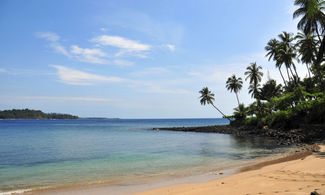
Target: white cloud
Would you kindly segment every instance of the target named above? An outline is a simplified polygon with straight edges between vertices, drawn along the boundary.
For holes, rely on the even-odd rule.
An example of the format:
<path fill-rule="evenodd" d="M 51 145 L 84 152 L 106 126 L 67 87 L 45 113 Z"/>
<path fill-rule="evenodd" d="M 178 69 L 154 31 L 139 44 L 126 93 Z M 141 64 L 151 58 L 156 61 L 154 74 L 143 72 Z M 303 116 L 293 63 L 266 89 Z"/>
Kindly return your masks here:
<path fill-rule="evenodd" d="M 187 94 L 191 93 L 187 90 L 183 89 L 165 89 L 158 85 L 148 85 L 147 88 L 142 89 L 138 90 L 145 93 L 150 93 L 167 94 Z"/>
<path fill-rule="evenodd" d="M 174 45 L 170 44 L 166 44 L 165 47 L 166 47 L 171 51 L 175 51 L 175 49 L 176 49 Z"/>
<path fill-rule="evenodd" d="M 106 55 L 102 50 L 98 49 L 81 48 L 77 45 L 72 45 L 71 48 L 70 52 L 73 54 L 75 54 L 75 57 L 79 59 L 80 61 L 92 63 L 99 64 L 104 64 L 109 62 L 104 59 L 101 57 L 105 57 Z"/>
<path fill-rule="evenodd" d="M 71 97 L 53 96 L 23 96 L 19 98 L 33 100 L 43 100 L 60 101 L 84 101 L 89 102 L 113 102 L 117 100 L 107 98 L 89 97 Z"/>
<path fill-rule="evenodd" d="M 64 55 L 68 57 L 71 57 L 70 53 L 68 52 L 64 46 L 59 43 L 55 42 L 54 42 L 50 44 L 50 48 L 51 47 L 58 53 Z"/>
<path fill-rule="evenodd" d="M 119 36 L 116 36 L 102 35 L 91 40 L 93 41 L 99 44 L 99 45 L 108 46 L 119 47 L 117 48 L 125 49 L 131 51 L 143 51 L 150 50 L 151 45 L 142 44 L 137 41 L 130 40 Z"/>
<path fill-rule="evenodd" d="M 125 80 L 124 79 L 117 77 L 112 77 L 102 76 L 94 74 L 92 74 L 77 70 L 69 68 L 63 66 L 55 65 L 51 65 L 51 67 L 53 67 L 57 69 L 57 74 L 59 77 L 61 82 L 66 83 L 64 84 L 79 85 L 91 85 L 95 83 L 96 82 L 122 82 Z"/>
<path fill-rule="evenodd" d="M 91 41 L 95 42 L 98 45 L 104 46 L 108 46 L 115 47 L 120 49 L 122 50 L 115 55 L 117 56 L 121 56 L 125 54 L 130 54 L 137 57 L 146 57 L 146 55 L 140 52 L 142 52 L 147 51 L 151 49 L 151 46 L 147 44 L 143 44 L 138 42 L 139 41 L 130 40 L 123 37 L 117 36 L 103 35 L 93 38 Z"/>
<path fill-rule="evenodd" d="M 132 66 L 134 63 L 133 62 L 125 60 L 117 60 L 119 59 L 115 60 L 112 62 L 116 65 L 124 67 L 123 66 L 125 67 L 130 66 Z"/>
<path fill-rule="evenodd" d="M 39 38 L 42 38 L 47 40 L 53 42 L 59 41 L 60 37 L 55 33 L 51 32 L 38 32 L 37 34 L 36 32 L 36 36 Z"/>
<path fill-rule="evenodd" d="M 58 35 L 52 32 L 39 32 L 35 34 L 38 37 L 47 40 L 49 43 L 50 41 L 49 45 L 54 51 L 67 57 L 77 59 L 78 61 L 91 63 L 98 64 L 104 64 L 108 63 L 108 61 L 102 58 L 107 56 L 106 55 L 103 51 L 99 49 L 81 48 L 77 45 L 72 45 L 70 51 L 69 51 L 59 42 L 60 38 Z"/>
<path fill-rule="evenodd" d="M 147 75 L 154 75 L 162 73 L 165 73 L 169 71 L 166 68 L 162 67 L 150 67 L 152 68 L 147 68 L 143 70 L 138 71 L 131 73 L 131 75 L 139 77 Z"/>
<path fill-rule="evenodd" d="M 177 81 L 171 83 L 169 80 L 164 80 L 148 81 L 138 80 L 126 79 L 118 77 L 111 77 L 93 74 L 69 68 L 64 66 L 56 65 L 49 65 L 57 70 L 57 75 L 59 78 L 60 82 L 71 85 L 92 85 L 99 82 L 110 83 L 122 83 L 133 90 L 144 93 L 167 94 L 187 94 L 190 92 L 182 88 L 178 88 L 174 85 L 178 85 Z M 158 68 L 157 69 L 153 69 L 150 71 L 168 71 L 162 68 Z M 147 74 L 144 71 L 143 74 Z"/>
<path fill-rule="evenodd" d="M 49 46 L 53 49 L 54 49 L 55 52 L 59 53 L 68 57 L 71 57 L 70 53 L 68 52 L 64 46 L 60 44 L 59 39 L 60 41 L 60 38 L 56 33 L 52 32 L 39 32 L 35 35 L 39 38 L 41 38 L 46 40 L 50 42 Z"/>

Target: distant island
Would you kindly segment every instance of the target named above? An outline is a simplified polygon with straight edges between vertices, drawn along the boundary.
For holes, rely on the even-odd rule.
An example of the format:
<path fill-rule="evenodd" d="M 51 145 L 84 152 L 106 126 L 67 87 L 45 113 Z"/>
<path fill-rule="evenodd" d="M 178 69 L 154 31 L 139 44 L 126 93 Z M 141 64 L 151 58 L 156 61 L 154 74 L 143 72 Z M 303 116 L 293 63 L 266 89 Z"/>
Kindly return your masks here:
<path fill-rule="evenodd" d="M 80 117 L 68 114 L 50 113 L 45 113 L 39 110 L 21 109 L 13 109 L 11 110 L 6 110 L 0 111 L 0 119 L 77 119 Z"/>

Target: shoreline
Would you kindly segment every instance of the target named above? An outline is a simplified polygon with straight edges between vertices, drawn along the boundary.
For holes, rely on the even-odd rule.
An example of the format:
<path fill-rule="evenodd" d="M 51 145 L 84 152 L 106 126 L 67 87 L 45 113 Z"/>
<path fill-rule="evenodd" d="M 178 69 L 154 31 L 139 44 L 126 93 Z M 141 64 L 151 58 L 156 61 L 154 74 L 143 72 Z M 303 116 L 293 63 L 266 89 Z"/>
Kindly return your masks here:
<path fill-rule="evenodd" d="M 152 128 L 152 130 L 159 131 L 159 130 L 168 131 L 196 132 L 201 133 L 211 133 L 228 134 L 236 136 L 245 137 L 265 137 L 269 138 L 276 139 L 278 145 L 292 145 L 307 144 L 311 144 L 325 140 L 325 135 L 324 133 L 325 129 L 325 125 L 302 125 L 298 128 L 294 129 L 272 129 L 267 127 L 259 128 L 252 126 L 242 126 L 220 125 L 214 125 L 212 126 L 185 127 L 170 127 Z"/>
<path fill-rule="evenodd" d="M 265 157 L 258 158 L 247 162 L 242 162 L 229 166 L 225 166 L 194 173 L 188 173 L 191 171 L 184 171 L 183 173 L 143 177 L 144 178 L 135 178 L 127 180 L 111 182 L 96 182 L 92 183 L 71 185 L 34 189 L 26 191 L 24 194 L 42 194 L 46 195 L 61 194 L 73 195 L 78 194 L 103 194 L 107 193 L 122 194 L 127 194 L 141 192 L 170 186 L 179 185 L 190 183 L 194 183 L 209 182 L 217 179 L 226 178 L 246 171 L 247 167 L 253 167 L 260 166 L 266 163 L 278 163 L 277 159 L 286 159 L 285 161 L 297 159 L 297 156 L 302 155 L 307 156 L 312 154 L 313 146 L 305 146 L 303 147 L 295 147 L 282 154 L 275 154 Z"/>
<path fill-rule="evenodd" d="M 272 161 L 259 163 L 250 167 L 242 172 L 220 179 L 207 182 L 179 184 L 142 192 L 134 193 L 133 195 L 187 194 L 196 195 L 203 194 L 209 195 L 216 194 L 296 194 L 325 194 L 325 145 L 321 145 L 318 147 L 313 147 L 312 150 L 305 151 L 298 154 L 278 159 Z"/>

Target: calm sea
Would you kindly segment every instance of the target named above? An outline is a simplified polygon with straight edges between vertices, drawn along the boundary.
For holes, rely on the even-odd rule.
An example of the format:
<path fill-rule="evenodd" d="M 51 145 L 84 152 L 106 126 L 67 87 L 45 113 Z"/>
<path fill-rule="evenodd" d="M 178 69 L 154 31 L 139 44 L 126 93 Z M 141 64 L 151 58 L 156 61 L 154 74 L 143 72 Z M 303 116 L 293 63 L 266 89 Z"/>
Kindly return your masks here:
<path fill-rule="evenodd" d="M 7 191 L 73 184 L 79 184 L 93 182 L 123 180 L 123 179 L 174 173 L 187 169 L 192 170 L 209 167 L 215 167 L 265 156 L 276 153 L 284 152 L 284 148 L 278 148 L 273 140 L 259 138 L 243 138 L 220 134 L 164 131 L 152 131 L 153 127 L 197 126 L 227 124 L 227 120 L 223 119 L 116 119 L 108 120 L 82 119 L 78 120 L 0 120 L 0 194 Z"/>

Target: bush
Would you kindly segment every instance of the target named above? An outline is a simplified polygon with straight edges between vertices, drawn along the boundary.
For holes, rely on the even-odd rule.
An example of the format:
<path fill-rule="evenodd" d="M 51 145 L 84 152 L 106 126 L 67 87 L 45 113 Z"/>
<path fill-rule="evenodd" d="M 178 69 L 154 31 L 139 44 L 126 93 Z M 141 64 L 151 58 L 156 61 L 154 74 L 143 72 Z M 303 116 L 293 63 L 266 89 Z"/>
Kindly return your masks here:
<path fill-rule="evenodd" d="M 247 118 L 245 121 L 245 124 L 249 126 L 257 126 L 257 125 L 259 121 L 257 117 L 249 117 L 251 118 Z"/>

